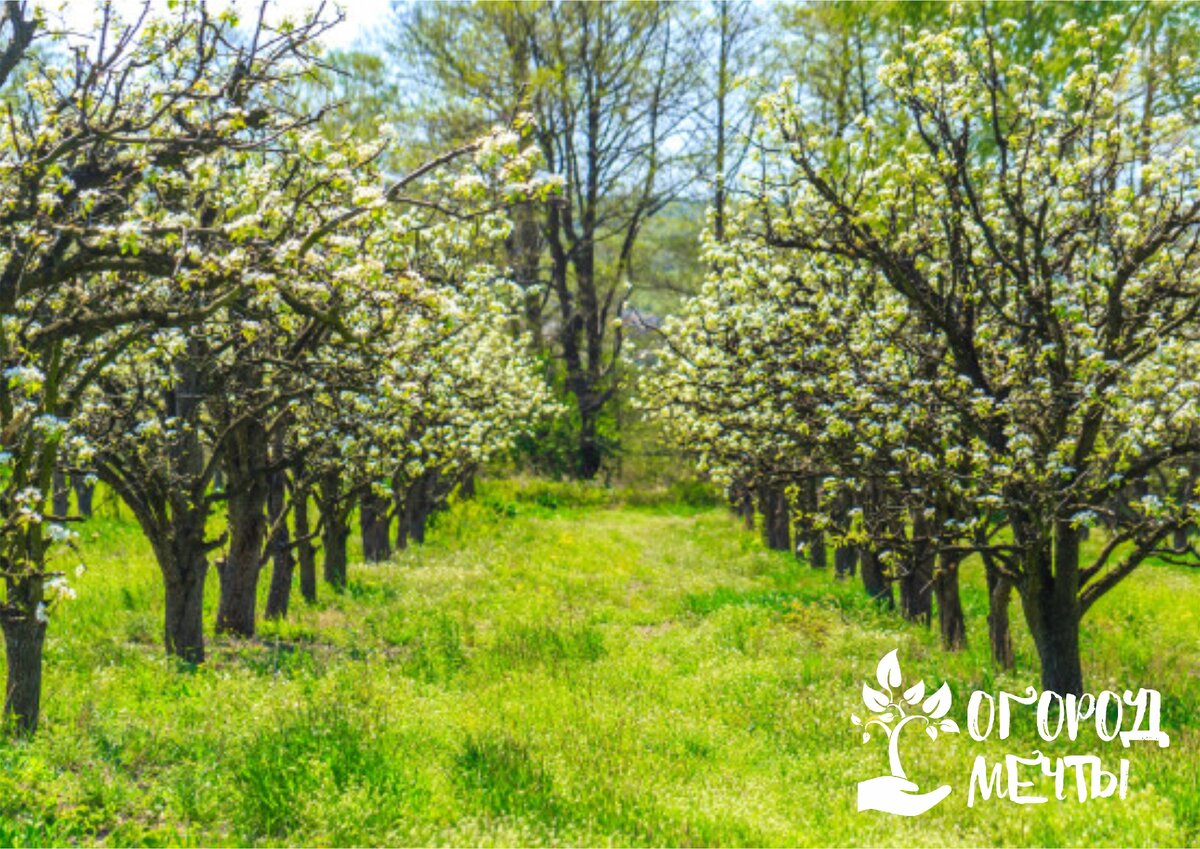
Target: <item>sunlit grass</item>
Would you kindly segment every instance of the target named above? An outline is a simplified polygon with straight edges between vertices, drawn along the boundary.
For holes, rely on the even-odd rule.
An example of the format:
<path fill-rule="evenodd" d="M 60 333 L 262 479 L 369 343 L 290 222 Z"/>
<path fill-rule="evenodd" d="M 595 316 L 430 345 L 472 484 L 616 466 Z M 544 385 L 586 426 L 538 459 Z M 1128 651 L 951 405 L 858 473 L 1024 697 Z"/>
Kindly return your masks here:
<path fill-rule="evenodd" d="M 1018 669 L 998 676 L 988 660 L 982 575 L 974 568 L 964 576 L 970 648 L 954 657 L 940 651 L 936 634 L 875 609 L 855 582 L 839 583 L 780 553 L 767 552 L 724 510 L 693 491 L 627 504 L 621 494 L 587 487 L 485 483 L 477 498 L 440 517 L 427 545 L 379 566 L 354 566 L 349 590 L 309 608 L 296 598 L 292 621 L 265 626 L 255 642 L 212 641 L 210 664 L 191 672 L 164 660 L 159 644 L 162 603 L 158 575 L 145 542 L 128 519 L 98 519 L 83 528 L 85 573 L 76 580 L 79 598 L 54 618 L 48 639 L 44 723 L 35 741 L 0 747 L 0 844 L 412 844 L 1193 845 L 1200 839 L 1199 631 L 1195 611 L 1200 574 L 1159 565 L 1142 569 L 1092 610 L 1084 626 L 1085 673 L 1089 689 L 1146 686 L 1161 689 L 1171 748 L 1039 742 L 1023 721 L 1014 740 L 977 744 L 964 734 L 908 738 L 905 758 L 917 776 L 954 783 L 958 791 L 928 815 L 913 820 L 855 811 L 855 783 L 886 770 L 882 739 L 863 745 L 849 719 L 879 656 L 897 646 L 906 676 L 951 682 L 959 721 L 972 688 L 1018 692 L 1036 681 L 1033 652 L 1014 604 Z M 1032 749 L 1131 758 L 1130 798 L 1024 806 L 994 801 L 966 808 L 966 780 L 974 755 L 1029 754 Z M 216 574 L 212 574 L 206 622 L 212 623 Z"/>

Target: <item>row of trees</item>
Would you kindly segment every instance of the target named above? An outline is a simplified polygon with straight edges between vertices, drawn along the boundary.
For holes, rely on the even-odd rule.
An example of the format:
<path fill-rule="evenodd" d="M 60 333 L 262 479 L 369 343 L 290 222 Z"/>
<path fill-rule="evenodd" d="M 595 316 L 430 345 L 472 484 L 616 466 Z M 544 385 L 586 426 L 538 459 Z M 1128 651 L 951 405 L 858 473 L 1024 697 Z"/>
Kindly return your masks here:
<path fill-rule="evenodd" d="M 388 554 L 393 519 L 397 546 L 422 537 L 426 518 L 483 463 L 552 409 L 545 386 L 513 328 L 521 293 L 481 260 L 509 233 L 508 205 L 547 200 L 559 184 L 540 175 L 538 150 L 522 139 L 532 129 L 523 116 L 510 115 L 507 126 L 397 172 L 392 130 L 380 124 L 367 142 L 341 130 L 335 104 L 313 107 L 324 78 L 319 39 L 337 20 L 326 16 L 277 17 L 264 2 L 247 21 L 192 1 L 175 4 L 168 17 L 120 21 L 110 3 L 98 6 L 96 29 L 86 38 L 55 32 L 42 11 L 11 1 L 4 6 L 0 75 L 8 116 L 0 131 L 0 562 L 7 590 L 0 614 L 7 654 L 6 715 L 27 731 L 38 721 L 43 641 L 55 600 L 72 593 L 53 548 L 71 545 L 69 500 L 51 498 L 56 477 L 103 480 L 124 500 L 147 535 L 164 578 L 166 652 L 192 663 L 204 660 L 203 591 L 209 564 L 215 558 L 220 586 L 216 631 L 245 636 L 255 633 L 258 578 L 267 561 L 273 564 L 267 616 L 285 616 L 297 560 L 303 595 L 316 597 L 315 540 L 324 551 L 324 576 L 335 588 L 345 584 L 349 515 L 361 506 L 365 550 L 375 560 Z M 224 531 L 214 538 L 209 517 L 223 507 Z"/>
<path fill-rule="evenodd" d="M 706 242 L 711 275 L 682 318 L 668 326 L 663 369 L 648 381 L 646 396 L 659 421 L 749 512 L 761 512 L 768 543 L 784 549 L 798 543 L 815 567 L 824 565 L 826 539 L 834 544 L 839 574 L 861 570 L 865 591 L 891 606 L 895 584 L 904 616 L 930 621 L 936 604 L 944 644 L 954 650 L 966 640 L 957 574 L 969 555 L 979 555 L 991 590 L 990 638 L 997 663 L 1012 665 L 1007 608 L 1014 588 L 1038 652 L 1044 689 L 1079 694 L 1083 688 L 1079 641 L 1081 618 L 1098 599 L 1151 557 L 1194 564 L 1200 559 L 1188 534 L 1200 511 L 1200 168 L 1195 151 L 1197 72 L 1187 51 L 1195 15 L 1185 7 L 1140 8 L 1133 17 L 1067 22 L 1034 38 L 1015 20 L 997 19 L 995 6 L 980 6 L 936 29 L 908 32 L 890 51 L 862 49 L 861 61 L 879 65 L 874 85 L 857 65 L 846 70 L 865 85 L 841 121 L 813 87 L 792 83 L 764 100 L 756 172 L 744 202 Z M 1096 527 L 1099 543 L 1082 545 Z"/>

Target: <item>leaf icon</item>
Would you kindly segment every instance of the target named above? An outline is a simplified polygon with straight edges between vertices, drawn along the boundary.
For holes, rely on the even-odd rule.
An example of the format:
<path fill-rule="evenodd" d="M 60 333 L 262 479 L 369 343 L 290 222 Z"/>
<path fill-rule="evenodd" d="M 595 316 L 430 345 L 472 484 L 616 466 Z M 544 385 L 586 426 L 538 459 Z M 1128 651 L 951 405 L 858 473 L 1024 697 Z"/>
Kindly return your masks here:
<path fill-rule="evenodd" d="M 941 720 L 939 724 L 940 729 L 944 732 L 950 733 L 953 732 L 955 733 L 959 731 L 959 728 L 954 720 L 947 718 Z"/>
<path fill-rule="evenodd" d="M 870 735 L 867 731 L 863 733 L 862 742 L 864 743 L 868 742 L 870 739 Z"/>
<path fill-rule="evenodd" d="M 852 714 L 850 718 L 853 724 L 857 726 L 862 724 L 862 720 L 856 715 Z"/>
<path fill-rule="evenodd" d="M 924 681 L 918 681 L 914 686 L 904 692 L 904 699 L 910 704 L 914 705 L 918 704 L 924 695 L 925 689 Z"/>
<path fill-rule="evenodd" d="M 951 705 L 952 696 L 947 683 L 943 683 L 941 687 L 931 696 L 925 701 L 922 707 L 923 711 L 932 719 L 938 719 L 944 716 L 948 711 Z"/>
<path fill-rule="evenodd" d="M 930 725 L 926 727 L 926 731 L 931 739 L 936 739 L 938 731 L 935 726 Z"/>
<path fill-rule="evenodd" d="M 887 707 L 888 703 L 888 699 L 886 695 L 869 687 L 865 683 L 863 686 L 863 700 L 868 709 L 876 713 L 884 711 Z"/>
<path fill-rule="evenodd" d="M 899 687 L 901 683 L 901 672 L 897 656 L 897 650 L 893 649 L 881 659 L 877 667 L 877 679 L 882 688 L 889 689 Z"/>

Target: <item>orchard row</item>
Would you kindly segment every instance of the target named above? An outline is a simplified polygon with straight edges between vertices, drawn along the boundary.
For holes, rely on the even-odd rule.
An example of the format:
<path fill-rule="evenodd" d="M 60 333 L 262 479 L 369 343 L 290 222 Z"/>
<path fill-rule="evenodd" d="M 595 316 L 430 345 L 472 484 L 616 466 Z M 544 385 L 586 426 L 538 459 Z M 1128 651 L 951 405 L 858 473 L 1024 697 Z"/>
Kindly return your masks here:
<path fill-rule="evenodd" d="M 8 593 L 0 612 L 7 652 L 6 712 L 19 729 L 32 730 L 38 720 L 43 642 L 58 600 L 73 593 L 56 553 L 76 537 L 62 481 L 104 482 L 128 505 L 150 542 L 164 580 L 166 652 L 192 664 L 204 661 L 203 591 L 210 564 L 217 565 L 220 594 L 215 630 L 247 637 L 255 632 L 259 575 L 272 563 L 269 616 L 286 616 L 296 561 L 305 596 L 316 594 L 314 547 L 323 547 L 324 576 L 335 588 L 345 584 L 350 515 L 361 506 L 373 555 L 386 554 L 391 521 L 419 540 L 429 512 L 554 406 L 513 322 L 515 293 L 483 260 L 507 232 L 506 204 L 548 196 L 557 184 L 533 178 L 539 158 L 522 140 L 523 120 L 423 163 L 405 166 L 386 125 L 366 144 L 330 130 L 324 111 L 304 96 L 322 73 L 319 40 L 330 24 L 318 17 L 274 20 L 275 11 L 239 24 L 233 12 L 215 13 L 198 3 L 181 3 L 165 17 L 120 24 L 106 5 L 87 41 L 49 32 L 42 12 L 7 4 L 0 80 L 11 108 L 0 132 L 0 558 Z"/>
<path fill-rule="evenodd" d="M 1200 197 L 1194 63 L 1186 53 L 1172 52 L 1166 72 L 1154 70 L 1155 46 L 1127 48 L 1120 16 L 1095 27 L 1069 24 L 1033 48 L 1021 41 L 1019 24 L 971 14 L 961 25 L 935 32 L 911 32 L 880 69 L 881 96 L 843 127 L 818 120 L 799 86 L 789 85 L 761 102 L 762 131 L 744 203 L 707 242 L 710 277 L 683 317 L 667 326 L 664 362 L 644 393 L 656 417 L 753 519 L 759 513 L 769 546 L 800 549 L 819 568 L 831 543 L 839 575 L 853 574 L 858 563 L 866 592 L 900 613 L 929 623 L 936 605 L 944 645 L 957 650 L 967 637 L 957 582 L 963 567 L 985 569 L 991 602 L 988 628 L 996 663 L 1012 665 L 1008 604 L 1014 589 L 1040 658 L 1043 690 L 1081 694 L 1080 621 L 1097 600 L 1149 559 L 1198 565 L 1192 534 L 1200 505 Z"/>

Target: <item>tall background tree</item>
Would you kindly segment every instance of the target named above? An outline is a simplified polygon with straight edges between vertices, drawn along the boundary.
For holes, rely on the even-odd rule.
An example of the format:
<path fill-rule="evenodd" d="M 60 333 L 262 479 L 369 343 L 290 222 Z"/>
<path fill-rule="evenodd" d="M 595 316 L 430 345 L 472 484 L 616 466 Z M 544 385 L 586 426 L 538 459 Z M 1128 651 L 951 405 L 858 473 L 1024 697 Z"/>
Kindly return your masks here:
<path fill-rule="evenodd" d="M 558 440 L 559 455 L 550 465 L 585 478 L 593 478 L 616 449 L 611 403 L 622 386 L 622 315 L 641 274 L 635 250 L 649 222 L 690 185 L 697 82 L 697 38 L 681 7 L 658 3 L 480 3 L 464 6 L 419 5 L 397 8 L 395 28 L 384 47 L 418 69 L 416 106 L 424 108 L 429 136 L 453 139 L 466 132 L 474 121 L 530 110 L 547 169 L 564 177 L 565 190 L 553 203 L 516 210 L 508 248 L 511 273 L 527 294 L 526 323 L 548 357 L 548 377 L 570 399 L 572 412 Z"/>

